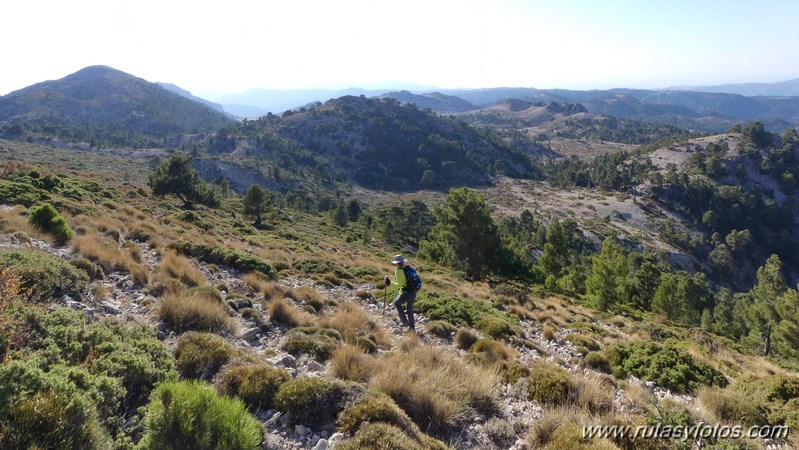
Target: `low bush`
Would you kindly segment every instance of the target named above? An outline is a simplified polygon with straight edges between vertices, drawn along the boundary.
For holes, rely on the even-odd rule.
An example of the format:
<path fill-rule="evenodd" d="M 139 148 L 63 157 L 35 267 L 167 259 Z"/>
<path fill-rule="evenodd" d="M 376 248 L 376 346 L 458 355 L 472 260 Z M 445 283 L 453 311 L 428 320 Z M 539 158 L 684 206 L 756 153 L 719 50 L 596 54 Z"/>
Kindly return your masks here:
<path fill-rule="evenodd" d="M 440 320 L 434 320 L 428 322 L 425 326 L 426 331 L 441 338 L 446 339 L 450 339 L 457 331 L 457 327 L 456 327 L 448 322 Z"/>
<path fill-rule="evenodd" d="M 291 375 L 284 369 L 261 364 L 254 365 L 233 365 L 225 367 L 218 377 L 217 384 L 220 393 L 240 398 L 251 410 L 272 409 L 274 398 L 280 386 L 291 379 Z"/>
<path fill-rule="evenodd" d="M 377 346 L 373 339 L 365 336 L 360 336 L 355 340 L 355 345 L 363 351 L 369 354 L 377 354 Z"/>
<path fill-rule="evenodd" d="M 494 339 L 501 339 L 518 334 L 518 331 L 513 327 L 509 321 L 502 317 L 487 315 L 478 322 L 476 327 L 486 335 Z"/>
<path fill-rule="evenodd" d="M 341 441 L 336 447 L 337 450 L 423 450 L 426 448 L 422 443 L 415 440 L 405 433 L 399 427 L 386 423 L 378 422 L 376 423 L 369 423 L 360 428 L 356 434 L 352 438 Z"/>
<path fill-rule="evenodd" d="M 203 230 L 206 231 L 210 230 L 213 226 L 213 224 L 199 216 L 195 211 L 186 210 L 177 214 L 175 217 L 177 220 L 185 222 L 190 223 Z"/>
<path fill-rule="evenodd" d="M 577 334 L 567 334 L 564 339 L 572 344 L 577 347 L 584 347 L 592 351 L 596 351 L 601 349 L 600 345 L 594 340 L 585 336 Z"/>
<path fill-rule="evenodd" d="M 236 357 L 242 357 L 241 352 L 223 338 L 212 333 L 188 332 L 180 337 L 174 350 L 174 354 L 177 361 L 177 369 L 183 378 L 195 378 L 211 380 L 220 368 Z"/>
<path fill-rule="evenodd" d="M 104 279 L 105 275 L 103 269 L 99 265 L 95 264 L 87 259 L 80 257 L 74 258 L 68 261 L 70 265 L 76 268 L 85 272 L 88 276 L 90 280 L 97 280 Z"/>
<path fill-rule="evenodd" d="M 489 438 L 496 444 L 502 448 L 506 448 L 510 447 L 516 436 L 512 425 L 506 420 L 497 417 L 493 417 L 487 421 L 484 426 L 484 431 Z"/>
<path fill-rule="evenodd" d="M 703 407 L 721 421 L 728 423 L 742 423 L 748 425 L 763 425 L 767 423 L 765 416 L 753 399 L 746 396 L 740 391 L 732 389 L 723 389 L 716 387 L 700 387 L 696 392 L 698 398 Z"/>
<path fill-rule="evenodd" d="M 281 347 L 288 352 L 295 355 L 304 354 L 311 356 L 318 361 L 325 361 L 329 359 L 338 346 L 339 342 L 327 335 L 314 328 L 299 329 L 295 328 L 288 333 Z"/>
<path fill-rule="evenodd" d="M 564 405 L 569 399 L 575 387 L 575 383 L 569 373 L 565 370 L 553 364 L 541 361 L 532 367 L 528 381 L 530 397 L 534 400 L 543 405 L 555 406 Z"/>
<path fill-rule="evenodd" d="M 459 326 L 466 325 L 476 327 L 479 321 L 487 316 L 494 316 L 507 322 L 509 326 L 518 326 L 518 317 L 500 312 L 488 303 L 475 300 L 467 300 L 454 296 L 421 290 L 414 304 L 414 308 L 423 313 L 431 320 L 443 320 Z"/>
<path fill-rule="evenodd" d="M 158 316 L 169 328 L 179 333 L 186 331 L 228 332 L 233 331 L 235 324 L 229 316 L 227 307 L 218 301 L 210 299 L 200 293 L 192 295 L 184 293 L 169 293 L 161 301 L 158 308 Z"/>
<path fill-rule="evenodd" d="M 78 269 L 61 258 L 36 251 L 0 251 L 0 265 L 5 264 L 13 268 L 20 277 L 23 291 L 31 298 L 37 300 L 43 300 L 53 297 L 60 297 L 67 294 L 78 299 L 86 288 L 89 277 L 84 271 Z"/>
<path fill-rule="evenodd" d="M 349 407 L 338 416 L 337 425 L 340 431 L 347 434 L 353 434 L 357 432 L 363 424 L 380 422 L 396 426 L 406 434 L 414 437 L 418 436 L 421 432 L 419 428 L 403 410 L 387 395 L 378 393 L 362 397 L 356 404 Z"/>
<path fill-rule="evenodd" d="M 165 382 L 156 388 L 147 407 L 143 421 L 145 431 L 138 448 L 150 450 L 189 448 L 199 450 L 224 448 L 234 450 L 253 450 L 260 449 L 264 434 L 263 425 L 248 413 L 243 403 L 239 400 L 218 395 L 211 385 L 195 381 Z"/>
<path fill-rule="evenodd" d="M 587 367 L 603 372 L 610 373 L 611 371 L 611 367 L 609 362 L 605 356 L 600 352 L 593 351 L 586 354 L 584 358 Z"/>
<path fill-rule="evenodd" d="M 290 420 L 294 423 L 301 423 L 313 426 L 319 426 L 332 422 L 340 412 L 365 394 L 364 389 L 358 385 L 335 380 L 304 377 L 289 381 L 281 385 L 275 397 L 275 405 L 278 410 L 289 413 Z"/>
<path fill-rule="evenodd" d="M 728 382 L 722 373 L 694 357 L 682 346 L 677 341 L 669 339 L 663 345 L 650 341 L 643 341 L 626 344 L 616 344 L 606 349 L 605 354 L 614 369 L 614 374 L 621 378 L 626 378 L 630 373 L 641 379 L 653 381 L 660 386 L 673 390 L 680 393 L 690 392 L 699 387 L 705 385 L 726 386 Z"/>
<path fill-rule="evenodd" d="M 4 415 L 0 431 L 0 448 L 11 449 L 37 449 L 41 448 L 78 449 L 100 449 L 111 448 L 111 440 L 107 433 L 99 423 L 93 405 L 78 394 L 68 394 L 55 390 L 39 391 L 32 396 L 10 406 Z"/>
<path fill-rule="evenodd" d="M 464 350 L 469 350 L 474 344 L 479 339 L 477 335 L 468 328 L 462 327 L 457 330 L 455 337 L 455 342 L 458 347 Z"/>
<path fill-rule="evenodd" d="M 221 304 L 223 300 L 223 296 L 221 292 L 213 286 L 208 285 L 196 286 L 189 289 L 182 294 L 187 297 L 199 297 L 214 301 Z"/>
<path fill-rule="evenodd" d="M 295 269 L 299 270 L 308 274 L 320 274 L 333 273 L 338 278 L 347 279 L 351 279 L 354 277 L 347 270 L 335 263 L 327 260 L 307 259 L 298 261 L 293 265 Z"/>
<path fill-rule="evenodd" d="M 45 203 L 37 207 L 32 208 L 28 219 L 30 224 L 38 227 L 54 237 L 56 241 L 61 244 L 68 242 L 73 237 L 73 232 L 63 216 L 49 203 Z"/>
<path fill-rule="evenodd" d="M 49 199 L 49 194 L 45 191 L 34 187 L 26 183 L 16 182 L 5 180 L 0 180 L 0 198 L 2 198 L 4 203 L 15 204 L 20 204 L 30 208 L 33 205 Z"/>
<path fill-rule="evenodd" d="M 337 378 L 350 381 L 364 382 L 369 380 L 374 373 L 375 369 L 375 362 L 373 358 L 365 353 L 361 347 L 345 344 L 334 351 L 332 357 L 330 368 L 330 374 Z"/>
<path fill-rule="evenodd" d="M 204 262 L 228 266 L 243 272 L 251 272 L 258 271 L 271 278 L 276 277 L 276 272 L 273 266 L 259 257 L 244 251 L 228 248 L 216 247 L 200 243 L 192 243 L 184 241 L 178 241 L 169 247 L 181 254 L 199 259 Z"/>
<path fill-rule="evenodd" d="M 707 390 L 700 398 L 704 406 L 710 410 L 721 419 L 736 417 L 742 417 L 746 423 L 752 423 L 760 425 L 773 425 L 796 424 L 799 417 L 799 403 L 795 399 L 799 398 L 799 377 L 782 375 L 777 375 L 761 378 L 750 376 L 743 377 L 734 384 L 723 390 Z"/>
<path fill-rule="evenodd" d="M 514 351 L 500 342 L 488 339 L 480 339 L 474 343 L 469 350 L 471 359 L 482 364 L 497 364 L 505 361 L 512 360 L 515 355 Z"/>

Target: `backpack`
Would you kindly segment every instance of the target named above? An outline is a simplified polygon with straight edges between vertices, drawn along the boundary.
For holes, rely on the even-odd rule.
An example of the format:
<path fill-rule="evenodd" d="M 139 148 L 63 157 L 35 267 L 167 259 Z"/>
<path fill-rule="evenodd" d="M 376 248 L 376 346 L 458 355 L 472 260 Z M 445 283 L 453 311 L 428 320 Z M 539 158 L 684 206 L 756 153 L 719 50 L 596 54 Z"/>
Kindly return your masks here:
<path fill-rule="evenodd" d="M 405 274 L 406 280 L 406 287 L 409 292 L 415 292 L 421 289 L 422 285 L 422 282 L 416 270 L 409 266 L 405 266 L 403 269 Z"/>

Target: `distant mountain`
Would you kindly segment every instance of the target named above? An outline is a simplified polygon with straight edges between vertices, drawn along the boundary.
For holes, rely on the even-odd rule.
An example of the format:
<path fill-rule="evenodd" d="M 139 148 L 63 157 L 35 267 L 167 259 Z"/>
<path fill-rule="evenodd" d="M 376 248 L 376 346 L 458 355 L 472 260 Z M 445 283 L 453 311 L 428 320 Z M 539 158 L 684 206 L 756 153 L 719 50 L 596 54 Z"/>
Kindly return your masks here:
<path fill-rule="evenodd" d="M 19 119 L 18 125 L 45 134 L 66 135 L 72 139 L 83 139 L 114 144 L 137 145 L 149 145 L 175 135 L 211 131 L 215 130 L 230 124 L 232 120 L 219 111 L 165 89 L 159 85 L 106 66 L 91 66 L 58 80 L 42 82 L 0 97 L 0 124 L 14 122 Z"/>
<path fill-rule="evenodd" d="M 529 154 L 509 146 L 494 136 L 477 130 L 458 120 L 429 113 L 409 105 L 402 105 L 392 98 L 370 99 L 363 97 L 345 96 L 299 112 L 291 112 L 238 123 L 221 130 L 208 142 L 207 149 L 212 154 L 228 153 L 237 157 L 257 160 L 262 172 L 272 173 L 274 178 L 306 180 L 312 175 L 319 179 L 350 181 L 366 187 L 398 191 L 426 188 L 444 188 L 463 185 L 476 186 L 492 184 L 494 174 L 501 173 L 517 177 L 533 177 L 538 174 Z"/>
<path fill-rule="evenodd" d="M 727 84 L 711 86 L 687 86 L 675 88 L 668 88 L 671 90 L 692 91 L 722 93 L 737 94 L 747 96 L 799 96 L 799 78 L 796 79 L 773 83 L 747 83 Z"/>
<path fill-rule="evenodd" d="M 156 83 L 167 90 L 178 94 L 185 98 L 196 101 L 209 107 L 217 111 L 224 112 L 224 108 L 221 104 L 215 103 L 193 95 L 192 93 L 173 84 L 160 82 Z"/>
<path fill-rule="evenodd" d="M 402 91 L 386 93 L 376 98 L 393 98 L 404 104 L 413 104 L 422 109 L 428 108 L 441 113 L 449 113 L 470 111 L 476 108 L 473 104 L 459 97 L 434 92 L 422 94 L 415 94 L 403 89 Z"/>

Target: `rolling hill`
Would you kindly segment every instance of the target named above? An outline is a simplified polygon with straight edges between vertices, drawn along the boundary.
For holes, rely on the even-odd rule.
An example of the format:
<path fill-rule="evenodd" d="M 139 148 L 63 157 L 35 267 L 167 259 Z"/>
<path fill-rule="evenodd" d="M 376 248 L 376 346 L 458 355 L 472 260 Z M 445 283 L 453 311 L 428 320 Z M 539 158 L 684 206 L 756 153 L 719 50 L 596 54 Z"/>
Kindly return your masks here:
<path fill-rule="evenodd" d="M 191 100 L 148 81 L 106 66 L 91 66 L 58 80 L 42 82 L 8 94 L 0 98 L 0 124 L 6 124 L 5 134 L 13 134 L 26 131 L 65 138 L 104 141 L 111 144 L 144 141 L 151 144 L 176 135 L 212 131 L 229 124 L 233 121 L 224 114 L 196 101 Z"/>

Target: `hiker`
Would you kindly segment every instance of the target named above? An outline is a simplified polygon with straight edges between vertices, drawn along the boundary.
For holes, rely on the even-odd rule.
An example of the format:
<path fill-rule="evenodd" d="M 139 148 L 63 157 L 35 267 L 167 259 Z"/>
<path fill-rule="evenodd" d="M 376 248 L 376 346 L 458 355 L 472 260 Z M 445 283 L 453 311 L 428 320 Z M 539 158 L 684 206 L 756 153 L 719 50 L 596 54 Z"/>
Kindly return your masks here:
<path fill-rule="evenodd" d="M 409 287 L 405 271 L 405 264 L 407 261 L 401 254 L 394 257 L 391 263 L 397 267 L 395 273 L 396 282 L 394 284 L 400 287 L 399 295 L 394 299 L 394 304 L 398 312 L 399 318 L 403 325 L 408 327 L 409 331 L 415 331 L 413 309 L 413 304 L 416 297 L 416 291 Z M 384 280 L 387 287 L 392 283 L 387 275 Z M 405 310 L 404 312 L 402 306 L 405 303 Z"/>

